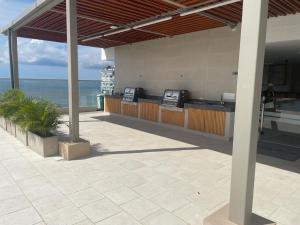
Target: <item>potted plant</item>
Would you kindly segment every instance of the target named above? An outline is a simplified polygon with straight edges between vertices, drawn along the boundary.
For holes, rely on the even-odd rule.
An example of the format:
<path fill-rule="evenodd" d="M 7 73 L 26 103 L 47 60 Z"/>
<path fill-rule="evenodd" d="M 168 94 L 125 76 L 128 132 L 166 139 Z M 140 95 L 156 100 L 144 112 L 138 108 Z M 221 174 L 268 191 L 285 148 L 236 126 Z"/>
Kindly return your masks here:
<path fill-rule="evenodd" d="M 15 125 L 15 134 L 16 138 L 20 141 L 25 145 L 28 146 L 28 132 L 19 125 L 23 117 L 23 116 L 20 112 L 21 108 L 28 102 L 27 98 L 23 98 L 20 102 L 19 100 L 19 105 L 18 109 L 14 115 L 10 117 L 10 119 Z"/>
<path fill-rule="evenodd" d="M 6 129 L 6 122 L 2 112 L 1 105 L 3 102 L 3 98 L 4 98 L 3 94 L 0 94 L 0 127 L 2 127 L 5 131 Z"/>
<path fill-rule="evenodd" d="M 1 122 L 1 126 L 6 128 L 7 132 L 8 132 L 13 135 L 16 136 L 16 125 L 14 119 L 15 115 L 17 114 L 25 99 L 25 96 L 22 91 L 21 91 L 17 89 L 11 89 L 2 94 L 0 98 L 0 110 Z"/>
<path fill-rule="evenodd" d="M 17 122 L 23 130 L 28 132 L 28 144 L 30 148 L 38 153 L 44 157 L 52 156 L 58 153 L 58 137 L 52 132 L 57 128 L 59 115 L 57 107 L 53 104 L 49 102 L 44 100 L 34 99 L 27 99 L 20 109 L 17 118 Z"/>
<path fill-rule="evenodd" d="M 0 127 L 2 127 L 5 131 L 7 129 L 6 124 L 6 122 L 4 117 L 0 115 Z"/>

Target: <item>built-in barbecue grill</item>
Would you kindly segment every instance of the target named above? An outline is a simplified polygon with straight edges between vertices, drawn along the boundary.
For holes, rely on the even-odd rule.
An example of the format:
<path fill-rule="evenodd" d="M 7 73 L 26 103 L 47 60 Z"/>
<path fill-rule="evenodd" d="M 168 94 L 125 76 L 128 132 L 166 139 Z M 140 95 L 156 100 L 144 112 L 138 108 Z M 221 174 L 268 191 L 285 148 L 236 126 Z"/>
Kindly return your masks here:
<path fill-rule="evenodd" d="M 166 91 L 165 89 L 164 96 L 162 101 L 162 105 L 164 106 L 173 107 L 183 108 L 185 103 L 188 101 L 189 97 L 189 92 L 186 90 L 177 90 L 167 89 Z"/>
<path fill-rule="evenodd" d="M 123 101 L 128 102 L 137 102 L 138 100 L 138 98 L 140 98 L 144 96 L 144 92 L 142 88 L 138 88 L 126 87 L 124 91 Z"/>

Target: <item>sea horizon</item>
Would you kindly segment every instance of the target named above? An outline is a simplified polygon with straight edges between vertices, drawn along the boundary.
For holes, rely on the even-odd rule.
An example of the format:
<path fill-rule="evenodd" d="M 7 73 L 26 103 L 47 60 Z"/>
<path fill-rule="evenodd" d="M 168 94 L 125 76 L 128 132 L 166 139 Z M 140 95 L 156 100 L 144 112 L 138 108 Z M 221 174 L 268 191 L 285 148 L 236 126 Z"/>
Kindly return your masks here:
<path fill-rule="evenodd" d="M 69 79 L 65 78 L 19 78 L 19 80 L 61 80 L 66 81 Z M 98 79 L 77 79 L 80 81 L 98 81 Z M 3 79 L 10 80 L 10 78 L 8 77 L 2 77 L 0 76 L 1 81 Z"/>
<path fill-rule="evenodd" d="M 68 107 L 68 80 L 66 79 L 30 78 L 20 78 L 20 89 L 24 92 L 26 96 L 40 98 L 48 100 L 56 104 L 60 107 Z M 80 106 L 97 106 L 97 101 L 96 96 L 100 91 L 101 85 L 100 80 L 79 80 L 79 96 Z M 10 89 L 11 85 L 10 78 L 0 78 L 0 94 Z"/>

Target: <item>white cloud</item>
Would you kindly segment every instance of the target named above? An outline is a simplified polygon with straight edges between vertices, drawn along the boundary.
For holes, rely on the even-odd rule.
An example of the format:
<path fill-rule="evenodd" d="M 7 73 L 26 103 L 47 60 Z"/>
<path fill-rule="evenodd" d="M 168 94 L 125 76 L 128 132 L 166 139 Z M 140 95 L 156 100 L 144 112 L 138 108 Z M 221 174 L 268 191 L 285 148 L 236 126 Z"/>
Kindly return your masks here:
<path fill-rule="evenodd" d="M 44 65 L 61 66 L 65 66 L 66 64 L 66 53 L 64 48 L 62 48 L 60 44 L 52 43 L 43 41 L 24 39 L 20 39 L 18 43 L 19 62 L 23 64 Z"/>
<path fill-rule="evenodd" d="M 65 67 L 67 63 L 66 61 L 67 55 L 66 51 L 66 46 L 67 45 L 63 44 L 38 40 L 26 39 L 18 38 L 19 64 L 50 66 L 54 66 Z M 4 26 L 13 19 L 34 2 L 34 0 L 0 0 L 0 26 Z M 100 69 L 108 65 L 112 65 L 112 62 L 108 61 L 101 61 L 101 53 L 99 48 L 91 48 L 79 46 L 79 67 L 83 68 Z M 9 64 L 9 59 L 7 37 L 0 35 L 0 64 Z"/>
<path fill-rule="evenodd" d="M 8 24 L 8 22 L 9 22 L 19 15 L 35 1 L 33 0 L 0 0 L 1 7 L 0 10 L 0 26 L 4 26 Z"/>
<path fill-rule="evenodd" d="M 102 60 L 101 49 L 97 48 L 85 47 L 80 46 L 79 49 L 78 53 L 79 57 L 79 65 L 86 68 L 96 69 L 100 69 L 110 65 L 110 66 L 113 65 L 113 62 L 104 60 Z"/>
<path fill-rule="evenodd" d="M 22 64 L 33 65 L 48 66 L 52 66 L 65 67 L 67 64 L 67 49 L 65 44 L 49 42 L 38 40 L 26 39 L 18 38 L 18 47 L 19 63 Z M 79 67 L 91 69 L 100 69 L 113 64 L 113 62 L 109 61 L 101 61 L 101 49 L 88 47 L 79 46 L 78 53 L 79 63 Z M 6 43 L 1 49 L 5 49 L 0 52 L 0 63 L 7 64 L 9 63 L 8 46 Z"/>
<path fill-rule="evenodd" d="M 2 46 L 1 45 L 0 58 L 0 65 L 1 63 L 3 64 L 7 64 L 9 63 L 9 59 L 8 54 L 9 54 L 8 52 L 8 48 L 7 44 Z"/>

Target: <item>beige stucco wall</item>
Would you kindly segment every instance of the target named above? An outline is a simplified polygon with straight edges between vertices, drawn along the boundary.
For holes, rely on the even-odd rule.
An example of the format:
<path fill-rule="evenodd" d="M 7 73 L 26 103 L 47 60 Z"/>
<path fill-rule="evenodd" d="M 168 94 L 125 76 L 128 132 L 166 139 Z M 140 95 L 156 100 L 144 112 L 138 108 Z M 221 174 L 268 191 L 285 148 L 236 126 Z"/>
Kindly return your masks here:
<path fill-rule="evenodd" d="M 115 50 L 115 58 L 117 82 L 115 92 L 122 92 L 125 86 L 143 87 L 148 95 L 162 95 L 165 88 L 186 89 L 190 91 L 193 98 L 201 98 L 219 100 L 222 93 L 227 92 L 235 92 L 236 88 L 237 76 L 233 73 L 237 71 L 240 33 L 240 29 L 234 32 L 229 27 L 225 27 L 182 35 L 171 38 L 165 38 L 143 42 L 117 47 Z M 272 36 L 278 36 L 278 27 L 280 26 L 285 30 L 290 32 L 285 37 L 281 35 L 280 40 L 285 39 L 295 38 L 297 31 L 295 31 L 295 23 L 299 24 L 300 18 L 299 14 L 294 16 L 271 19 L 268 24 L 268 42 L 279 40 Z M 297 38 L 300 39 L 300 34 Z"/>
<path fill-rule="evenodd" d="M 275 18 L 270 18 L 268 21 L 267 44 L 268 43 L 278 42 L 287 41 L 300 40 L 300 13 L 297 14 L 288 16 L 284 16 Z"/>

